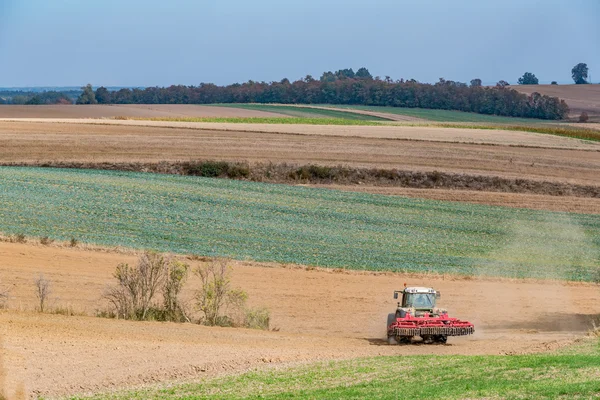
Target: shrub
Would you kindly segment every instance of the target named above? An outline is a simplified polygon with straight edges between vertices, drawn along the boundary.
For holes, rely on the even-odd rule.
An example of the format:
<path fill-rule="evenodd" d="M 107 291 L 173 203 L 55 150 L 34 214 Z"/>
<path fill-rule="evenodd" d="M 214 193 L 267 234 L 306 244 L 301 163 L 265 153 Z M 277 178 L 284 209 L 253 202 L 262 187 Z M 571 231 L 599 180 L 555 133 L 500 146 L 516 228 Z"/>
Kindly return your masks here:
<path fill-rule="evenodd" d="M 270 311 L 265 308 L 261 308 L 257 309 L 247 309 L 245 313 L 244 327 L 253 329 L 257 329 L 268 330 L 270 325 Z"/>
<path fill-rule="evenodd" d="M 289 174 L 290 178 L 298 180 L 330 180 L 336 178 L 336 172 L 334 168 L 326 166 L 312 165 L 303 166 L 294 171 Z"/>
<path fill-rule="evenodd" d="M 186 174 L 191 175 L 205 177 L 217 177 L 225 175 L 229 167 L 229 163 L 222 161 L 205 161 L 203 162 L 191 163 L 187 165 L 185 169 Z"/>
<path fill-rule="evenodd" d="M 42 273 L 34 282 L 35 286 L 35 294 L 38 301 L 38 311 L 42 313 L 45 311 L 48 300 L 51 293 L 51 282 L 45 278 Z"/>
<path fill-rule="evenodd" d="M 585 111 L 581 113 L 579 117 L 579 121 L 580 123 L 584 123 L 588 121 L 589 120 L 589 116 L 588 115 Z"/>
<path fill-rule="evenodd" d="M 190 321 L 186 314 L 185 310 L 179 299 L 179 296 L 184 285 L 187 279 L 189 266 L 186 264 L 178 260 L 172 260 L 166 266 L 164 283 L 162 288 L 164 316 L 164 320 L 179 322 Z"/>
<path fill-rule="evenodd" d="M 10 295 L 10 289 L 4 286 L 5 285 L 0 285 L 0 309 L 2 309 L 6 308 Z"/>
<path fill-rule="evenodd" d="M 121 264 L 117 266 L 114 276 L 118 282 L 117 286 L 109 287 L 105 292 L 104 297 L 111 305 L 113 309 L 106 314 L 112 314 L 119 318 L 135 320 L 158 320 L 179 321 L 188 320 L 178 298 L 187 276 L 188 266 L 178 260 L 153 252 L 146 252 L 140 256 L 136 267 L 131 267 L 127 264 Z M 160 291 L 163 296 L 164 306 L 158 305 L 155 298 Z"/>
<path fill-rule="evenodd" d="M 11 242 L 20 243 L 25 243 L 26 241 L 26 236 L 23 234 L 16 234 L 11 237 Z"/>
<path fill-rule="evenodd" d="M 43 245 L 49 245 L 53 243 L 54 241 L 55 240 L 48 238 L 50 237 L 45 236 L 41 238 L 40 239 L 40 243 Z"/>
<path fill-rule="evenodd" d="M 557 81 L 553 81 L 552 80 L 551 85 L 557 85 L 558 84 Z"/>
<path fill-rule="evenodd" d="M 75 238 L 71 238 L 69 244 L 70 247 L 75 247 L 78 245 L 78 241 Z"/>
<path fill-rule="evenodd" d="M 236 313 L 241 312 L 244 308 L 247 298 L 247 294 L 241 290 L 237 289 L 231 287 L 230 276 L 230 270 L 225 260 L 217 260 L 209 263 L 201 264 L 195 271 L 201 282 L 201 287 L 196 293 L 196 302 L 198 310 L 203 314 L 200 323 L 210 326 L 235 326 L 234 318 Z"/>
<path fill-rule="evenodd" d="M 250 175 L 250 169 L 248 165 L 246 164 L 234 164 L 236 165 L 232 165 L 228 166 L 227 172 L 227 176 L 232 179 L 239 178 L 248 178 Z"/>

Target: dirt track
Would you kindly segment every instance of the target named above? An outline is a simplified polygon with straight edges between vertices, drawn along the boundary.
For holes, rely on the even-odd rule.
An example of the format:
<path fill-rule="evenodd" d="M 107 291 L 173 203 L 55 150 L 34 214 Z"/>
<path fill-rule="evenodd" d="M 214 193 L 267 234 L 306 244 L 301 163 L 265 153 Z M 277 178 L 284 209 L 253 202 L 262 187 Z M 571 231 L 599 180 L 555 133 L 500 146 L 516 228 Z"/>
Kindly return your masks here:
<path fill-rule="evenodd" d="M 53 281 L 53 307 L 70 305 L 74 309 L 92 314 L 101 304 L 100 297 L 116 265 L 121 262 L 136 262 L 132 255 L 20 244 L 0 243 L 0 275 L 3 284 L 12 288 L 10 306 L 21 310 L 0 313 L 0 328 L 4 338 L 8 387 L 13 391 L 22 383 L 30 393 L 53 395 L 114 388 L 163 381 L 195 379 L 211 375 L 275 365 L 364 356 L 419 354 L 496 354 L 544 351 L 570 342 L 591 327 L 590 319 L 600 315 L 600 291 L 595 285 L 478 280 L 455 280 L 450 278 L 337 272 L 266 266 L 248 263 L 235 263 L 233 283 L 248 292 L 252 305 L 268 307 L 272 313 L 272 326 L 281 329 L 277 332 L 204 327 L 188 324 L 123 322 L 90 317 L 70 317 L 34 314 L 33 280 L 40 272 Z M 447 347 L 418 345 L 391 347 L 383 343 L 386 314 L 394 309 L 393 291 L 404 283 L 433 286 L 442 291 L 442 305 L 450 309 L 453 315 L 474 321 L 478 333 L 472 337 L 452 339 Z M 197 282 L 191 279 L 184 297 L 190 298 Z"/>

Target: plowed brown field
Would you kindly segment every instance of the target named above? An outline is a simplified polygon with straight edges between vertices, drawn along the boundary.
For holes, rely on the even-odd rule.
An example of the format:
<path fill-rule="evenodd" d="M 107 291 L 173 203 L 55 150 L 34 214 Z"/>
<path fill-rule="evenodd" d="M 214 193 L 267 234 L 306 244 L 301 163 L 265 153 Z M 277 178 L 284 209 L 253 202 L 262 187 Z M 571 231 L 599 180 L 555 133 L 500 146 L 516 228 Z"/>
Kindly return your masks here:
<path fill-rule="evenodd" d="M 536 92 L 565 100 L 571 110 L 570 117 L 578 117 L 583 110 L 588 113 L 594 120 L 600 121 L 600 85 L 596 84 L 578 85 L 572 84 L 570 85 L 515 85 L 510 87 L 522 93 L 530 94 Z"/>
<path fill-rule="evenodd" d="M 135 105 L 52 105 L 26 106 L 4 105 L 0 107 L 0 118 L 103 118 L 126 117 L 150 118 L 157 117 L 284 117 L 286 116 L 276 113 L 239 109 L 226 107 L 191 105 L 166 105 L 162 104 L 152 105 Z"/>
<path fill-rule="evenodd" d="M 269 307 L 272 314 L 272 326 L 281 329 L 277 332 L 224 328 L 211 328 L 188 324 L 126 322 L 90 317 L 69 317 L 34 314 L 33 278 L 42 273 L 53 282 L 52 307 L 68 305 L 91 314 L 102 305 L 100 297 L 116 265 L 121 262 L 135 262 L 135 255 L 100 252 L 26 244 L 0 243 L 0 275 L 3 284 L 12 287 L 10 307 L 22 310 L 0 312 L 0 330 L 3 334 L 7 385 L 12 393 L 23 384 L 29 393 L 46 396 L 111 389 L 163 381 L 197 379 L 211 375 L 279 365 L 364 356 L 423 354 L 506 354 L 544 351 L 569 343 L 586 332 L 600 312 L 600 291 L 596 285 L 499 280 L 457 279 L 446 277 L 337 272 L 235 262 L 233 272 L 233 283 L 247 291 L 253 305 Z M 476 323 L 477 332 L 473 337 L 451 339 L 447 346 L 389 346 L 384 343 L 386 315 L 396 307 L 391 292 L 405 283 L 437 287 L 442 293 L 442 303 L 454 315 Z M 191 278 L 185 297 L 190 298 L 197 282 Z"/>

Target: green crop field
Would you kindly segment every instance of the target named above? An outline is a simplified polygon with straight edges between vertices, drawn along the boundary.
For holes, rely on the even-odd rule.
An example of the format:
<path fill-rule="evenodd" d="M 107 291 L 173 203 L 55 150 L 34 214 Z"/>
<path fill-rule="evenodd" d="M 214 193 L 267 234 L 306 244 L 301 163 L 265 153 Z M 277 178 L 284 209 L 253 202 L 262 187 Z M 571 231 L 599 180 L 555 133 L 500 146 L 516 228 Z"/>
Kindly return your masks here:
<path fill-rule="evenodd" d="M 212 256 L 357 269 L 428 272 L 583 280 L 596 280 L 600 256 L 600 215 L 572 214 L 415 199 L 282 185 L 182 176 L 85 170 L 2 167 L 0 171 L 0 232 L 68 240 L 73 237 L 82 242 Z"/>
<path fill-rule="evenodd" d="M 282 105 L 256 104 L 219 104 L 217 106 L 260 111 L 277 113 L 294 117 L 309 118 L 345 119 L 349 120 L 368 121 L 389 121 L 389 119 L 374 116 L 364 115 L 342 110 L 329 110 L 316 108 Z"/>
<path fill-rule="evenodd" d="M 300 399 L 476 399 L 552 399 L 559 398 L 580 399 L 597 398 L 600 388 L 600 347 L 597 340 L 589 340 L 586 344 L 566 353 L 506 356 L 415 356 L 381 357 L 322 363 L 277 371 L 252 372 L 236 376 L 204 380 L 203 382 L 96 395 L 93 399 Z"/>

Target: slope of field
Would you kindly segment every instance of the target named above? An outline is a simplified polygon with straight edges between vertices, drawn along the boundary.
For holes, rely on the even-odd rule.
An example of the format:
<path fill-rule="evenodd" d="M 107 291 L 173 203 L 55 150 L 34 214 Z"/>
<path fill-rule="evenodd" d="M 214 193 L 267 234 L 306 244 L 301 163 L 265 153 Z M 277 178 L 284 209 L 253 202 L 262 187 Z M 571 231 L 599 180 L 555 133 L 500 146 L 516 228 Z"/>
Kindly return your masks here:
<path fill-rule="evenodd" d="M 596 84 L 577 85 L 573 84 L 569 85 L 515 85 L 510 87 L 522 93 L 529 94 L 535 92 L 554 97 L 558 97 L 566 101 L 570 108 L 570 117 L 575 118 L 579 116 L 581 112 L 586 111 L 589 115 L 591 120 L 598 122 L 600 119 L 600 85 Z"/>
<path fill-rule="evenodd" d="M 323 187 L 339 190 L 398 196 L 446 201 L 464 202 L 478 204 L 520 208 L 590 214 L 600 214 L 600 198 L 589 198 L 565 196 L 555 196 L 519 193 L 508 193 L 481 191 L 463 190 L 406 188 L 402 187 L 389 187 L 366 185 L 317 184 L 313 187 Z"/>
<path fill-rule="evenodd" d="M 459 111 L 430 109 L 393 107 L 371 106 L 328 105 L 322 107 L 330 107 L 335 109 L 363 111 L 373 113 L 379 113 L 382 115 L 397 115 L 424 121 L 446 122 L 487 123 L 512 125 L 519 124 L 536 124 L 547 123 L 551 121 L 531 118 L 519 118 L 473 113 Z"/>
<path fill-rule="evenodd" d="M 225 107 L 229 108 L 260 111 L 276 113 L 286 115 L 293 117 L 312 118 L 334 118 L 355 120 L 368 121 L 390 121 L 394 118 L 387 118 L 387 115 L 372 115 L 369 113 L 354 112 L 354 110 L 341 110 L 333 108 L 323 107 L 313 107 L 301 105 L 284 105 L 270 104 L 266 105 L 260 104 L 219 104 L 218 107 Z"/>
<path fill-rule="evenodd" d="M 284 268 L 247 262 L 233 262 L 233 285 L 247 291 L 252 306 L 262 306 L 271 309 L 273 332 L 223 328 L 211 328 L 189 324 L 116 321 L 91 317 L 69 317 L 32 313 L 35 302 L 32 280 L 41 273 L 53 282 L 50 308 L 69 306 L 92 315 L 105 306 L 101 299 L 103 291 L 113 280 L 112 273 L 118 263 L 135 263 L 136 255 L 27 244 L 0 243 L 0 276 L 2 284 L 12 288 L 9 308 L 18 308 L 23 311 L 1 311 L 0 316 L 0 331 L 3 337 L 7 386 L 11 392 L 23 384 L 29 393 L 46 396 L 105 390 L 153 383 L 197 379 L 255 369 L 325 360 L 372 356 L 520 354 L 552 350 L 571 342 L 592 327 L 592 321 L 600 315 L 600 292 L 595 284 L 473 279 L 456 279 L 451 277 L 361 273 L 288 267 Z M 404 284 L 433 286 L 442 292 L 441 305 L 448 308 L 452 315 L 475 322 L 477 331 L 474 336 L 451 339 L 446 346 L 387 346 L 384 341 L 386 316 L 396 305 L 391 293 Z M 189 300 L 200 283 L 192 276 L 183 297 Z M 194 269 L 198 261 L 187 260 Z"/>
<path fill-rule="evenodd" d="M 68 240 L 73 237 L 84 242 L 196 254 L 343 268 L 426 272 L 581 280 L 595 280 L 600 241 L 600 217 L 596 215 L 567 214 L 411 199 L 279 185 L 203 178 L 120 172 L 0 167 L 0 231 Z"/>
<path fill-rule="evenodd" d="M 144 121 L 111 121 L 116 124 L 128 123 L 122 126 L 79 124 L 0 122 L 0 162 L 86 161 L 95 162 L 148 162 L 209 159 L 236 161 L 356 166 L 473 174 L 565 182 L 590 185 L 600 185 L 600 158 L 597 151 L 580 151 L 572 148 L 599 149 L 600 144 L 540 134 L 494 131 L 407 127 L 391 127 L 267 126 L 273 133 L 243 132 L 243 124 L 223 124 L 224 131 L 214 130 L 222 124 L 207 124 L 208 129 L 183 129 L 187 124 Z M 426 139 L 457 141 L 496 140 L 505 145 L 449 143 Z M 534 146 L 563 146 L 555 149 L 507 146 L 528 141 Z M 154 125 L 178 126 L 181 128 L 148 127 Z M 391 140 L 385 137 L 405 138 L 410 140 Z M 256 130 L 257 126 L 247 127 Z"/>
<path fill-rule="evenodd" d="M 305 105 L 297 104 L 293 105 L 273 104 L 219 104 L 216 106 L 224 107 L 228 107 L 263 111 L 280 112 L 287 115 L 313 117 L 321 115 L 335 116 L 339 118 L 364 119 L 370 119 L 384 121 L 424 122 L 424 119 L 396 113 L 385 112 L 373 106 L 372 109 L 362 109 L 342 106 L 330 105 Z"/>
<path fill-rule="evenodd" d="M 0 105 L 0 118 L 100 118 L 129 117 L 266 117 L 284 117 L 284 114 L 222 107 L 193 105 L 135 105 L 51 105 L 29 106 Z"/>

